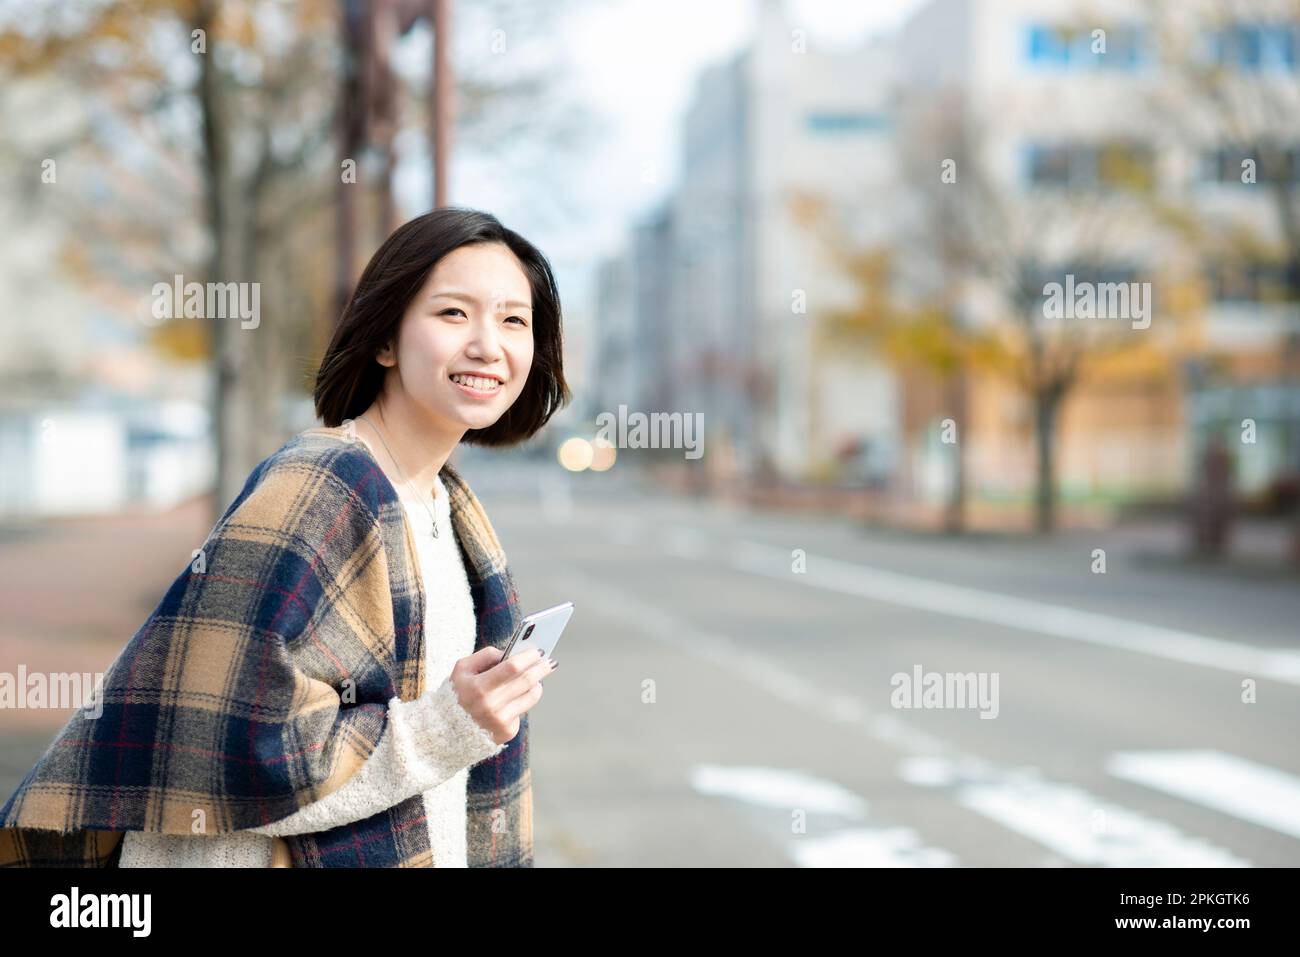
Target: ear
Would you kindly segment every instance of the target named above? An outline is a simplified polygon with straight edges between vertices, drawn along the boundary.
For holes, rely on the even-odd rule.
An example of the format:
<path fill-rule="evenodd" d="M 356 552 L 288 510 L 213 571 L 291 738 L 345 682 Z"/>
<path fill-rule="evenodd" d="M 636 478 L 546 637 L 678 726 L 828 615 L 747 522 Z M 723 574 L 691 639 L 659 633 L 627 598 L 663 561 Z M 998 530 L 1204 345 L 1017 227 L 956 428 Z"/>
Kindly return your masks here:
<path fill-rule="evenodd" d="M 393 367 L 396 363 L 396 354 L 393 342 L 391 340 L 375 353 L 375 358 L 380 364 L 386 367 Z"/>

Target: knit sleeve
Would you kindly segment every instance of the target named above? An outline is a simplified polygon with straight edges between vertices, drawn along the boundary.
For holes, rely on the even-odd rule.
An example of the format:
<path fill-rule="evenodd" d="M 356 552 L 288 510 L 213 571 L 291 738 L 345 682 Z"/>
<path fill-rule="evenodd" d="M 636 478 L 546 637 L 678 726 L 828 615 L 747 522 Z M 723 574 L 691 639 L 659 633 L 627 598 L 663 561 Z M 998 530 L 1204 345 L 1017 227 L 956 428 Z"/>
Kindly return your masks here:
<path fill-rule="evenodd" d="M 407 799 L 442 784 L 460 771 L 500 753 L 507 745 L 497 743 L 460 704 L 449 677 L 411 702 L 394 697 L 388 704 L 388 721 L 377 747 L 353 777 L 335 791 L 280 820 L 250 830 L 255 833 L 273 836 L 320 832 L 372 816 Z"/>

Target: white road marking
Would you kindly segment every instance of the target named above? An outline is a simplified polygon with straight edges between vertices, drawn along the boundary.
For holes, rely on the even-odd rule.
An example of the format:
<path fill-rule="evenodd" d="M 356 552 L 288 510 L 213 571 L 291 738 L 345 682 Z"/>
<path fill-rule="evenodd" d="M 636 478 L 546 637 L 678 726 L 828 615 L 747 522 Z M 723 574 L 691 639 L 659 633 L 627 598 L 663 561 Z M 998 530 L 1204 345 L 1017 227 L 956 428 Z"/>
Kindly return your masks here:
<path fill-rule="evenodd" d="M 815 555 L 806 555 L 807 571 L 799 575 L 790 571 L 791 556 L 780 547 L 740 540 L 729 558 L 734 568 L 797 584 L 812 586 L 882 602 L 1049 635 L 1226 671 L 1235 675 L 1266 678 L 1300 686 L 1300 652 L 1289 649 L 1270 649 L 1024 598 L 917 577 Z"/>
<path fill-rule="evenodd" d="M 914 829 L 900 826 L 867 827 L 860 823 L 867 816 L 868 804 L 862 798 L 832 781 L 800 771 L 771 767 L 700 765 L 692 768 L 688 778 L 692 787 L 708 796 L 734 799 L 755 806 L 780 810 L 787 815 L 796 810 L 848 819 L 852 824 L 825 835 L 791 833 L 785 842 L 792 859 L 802 867 L 955 867 L 957 858 L 945 850 L 926 846 Z M 788 826 L 788 818 L 782 817 L 781 826 Z M 819 831 L 824 822 L 816 822 Z"/>
<path fill-rule="evenodd" d="M 905 761 L 899 771 L 902 779 L 921 786 L 953 788 L 956 802 L 1046 847 L 1064 859 L 1079 865 L 1118 867 L 1250 867 L 1250 862 L 1208 841 L 1185 834 L 1171 824 L 1101 799 L 1079 787 L 1042 779 L 1035 768 L 997 769 L 983 762 L 966 765 L 932 757 Z"/>
<path fill-rule="evenodd" d="M 1063 784 L 1043 781 L 994 784 L 962 788 L 958 793 L 958 803 L 1036 841 L 1075 863 L 1113 867 L 1248 867 L 1251 863 L 1202 839 L 1190 837 L 1168 823 L 1098 799 L 1082 789 Z"/>
<path fill-rule="evenodd" d="M 1300 838 L 1300 777 L 1229 754 L 1212 750 L 1166 750 L 1116 753 L 1108 762 L 1107 770 L 1114 775 L 1293 837 Z"/>
<path fill-rule="evenodd" d="M 946 850 L 925 846 L 916 831 L 905 827 L 875 829 L 857 828 L 844 830 L 826 837 L 805 837 L 792 845 L 791 852 L 799 866 L 808 868 L 819 867 L 954 867 L 958 865 L 956 857 Z"/>
<path fill-rule="evenodd" d="M 706 764 L 694 766 L 689 775 L 689 783 L 699 792 L 713 796 L 725 796 L 760 806 L 782 809 L 795 809 L 859 818 L 867 813 L 867 801 L 834 782 L 799 771 L 757 766 L 725 766 Z"/>

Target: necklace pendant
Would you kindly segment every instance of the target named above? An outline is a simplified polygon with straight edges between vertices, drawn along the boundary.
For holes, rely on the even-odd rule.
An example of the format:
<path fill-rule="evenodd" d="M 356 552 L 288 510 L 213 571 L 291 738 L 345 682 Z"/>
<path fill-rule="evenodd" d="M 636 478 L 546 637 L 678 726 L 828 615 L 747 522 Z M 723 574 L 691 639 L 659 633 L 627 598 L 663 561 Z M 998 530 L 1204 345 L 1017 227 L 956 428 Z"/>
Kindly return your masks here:
<path fill-rule="evenodd" d="M 432 527 L 433 531 L 433 537 L 438 539 L 439 535 L 438 527 L 436 520 L 435 520 Z"/>

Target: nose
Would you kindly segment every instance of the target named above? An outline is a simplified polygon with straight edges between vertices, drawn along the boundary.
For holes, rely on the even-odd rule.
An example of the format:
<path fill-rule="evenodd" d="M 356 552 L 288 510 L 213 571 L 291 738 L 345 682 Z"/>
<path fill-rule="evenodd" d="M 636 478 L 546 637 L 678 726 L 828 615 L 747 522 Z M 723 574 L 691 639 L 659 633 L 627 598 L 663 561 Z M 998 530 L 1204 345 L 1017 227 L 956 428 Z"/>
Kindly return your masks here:
<path fill-rule="evenodd" d="M 484 360 L 485 364 L 490 364 L 500 359 L 503 355 L 500 338 L 500 334 L 492 317 L 481 318 L 473 324 L 473 332 L 466 347 L 467 356 Z"/>

